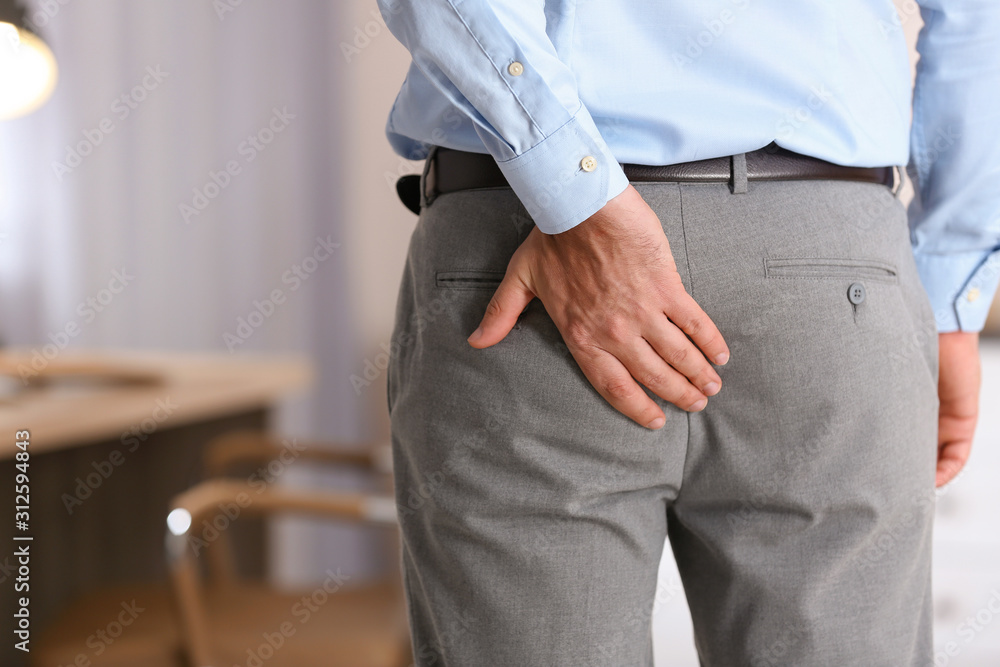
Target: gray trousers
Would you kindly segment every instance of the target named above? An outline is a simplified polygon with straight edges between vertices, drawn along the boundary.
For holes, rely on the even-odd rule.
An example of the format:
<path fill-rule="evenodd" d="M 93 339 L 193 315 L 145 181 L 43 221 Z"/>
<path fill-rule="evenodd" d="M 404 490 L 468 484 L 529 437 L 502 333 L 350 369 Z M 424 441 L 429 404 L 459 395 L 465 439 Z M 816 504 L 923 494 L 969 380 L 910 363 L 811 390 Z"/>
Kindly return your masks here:
<path fill-rule="evenodd" d="M 534 225 L 511 189 L 494 189 L 444 194 L 423 210 L 413 235 L 398 298 L 388 382 L 398 512 L 402 531 L 402 564 L 417 667 L 644 667 L 652 665 L 651 619 L 662 548 L 669 537 L 693 619 L 695 640 L 702 666 L 932 666 L 930 566 L 937 428 L 937 334 L 931 306 L 915 270 L 904 206 L 882 185 L 839 181 L 751 182 L 747 191 L 735 195 L 727 184 L 635 184 L 661 221 L 686 289 L 716 323 L 731 348 L 731 361 L 718 369 L 724 384 L 703 412 L 689 414 L 651 394 L 668 416 L 663 429 L 649 432 L 610 407 L 586 380 L 538 298 L 527 307 L 514 330 L 497 346 L 478 351 L 467 345 L 513 253 Z"/>

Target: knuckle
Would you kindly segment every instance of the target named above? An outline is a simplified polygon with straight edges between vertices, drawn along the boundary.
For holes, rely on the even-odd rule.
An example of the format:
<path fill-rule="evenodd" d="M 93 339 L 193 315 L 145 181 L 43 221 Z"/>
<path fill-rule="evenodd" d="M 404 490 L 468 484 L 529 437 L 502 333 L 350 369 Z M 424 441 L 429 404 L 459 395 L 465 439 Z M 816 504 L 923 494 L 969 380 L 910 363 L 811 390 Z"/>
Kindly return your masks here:
<path fill-rule="evenodd" d="M 686 391 L 681 383 L 672 383 L 659 395 L 669 402 L 681 407 L 685 407 L 696 400 L 693 396 L 690 391 Z"/>
<path fill-rule="evenodd" d="M 503 311 L 502 307 L 498 298 L 495 294 L 491 299 L 487 306 L 486 311 L 486 316 L 491 317 L 498 317 Z"/>
<path fill-rule="evenodd" d="M 701 385 L 708 382 L 716 382 L 721 384 L 721 379 L 712 367 L 707 362 L 700 362 L 697 369 L 688 377 L 699 380 L 698 385 Z"/>
<path fill-rule="evenodd" d="M 565 336 L 568 342 L 578 347 L 584 347 L 590 344 L 592 338 L 585 325 L 578 321 L 574 321 L 567 324 L 565 328 Z"/>
<path fill-rule="evenodd" d="M 629 321 L 623 316 L 617 315 L 608 317 L 605 326 L 605 335 L 611 340 L 619 343 L 624 342 L 628 339 L 631 328 Z"/>
<path fill-rule="evenodd" d="M 643 374 L 638 378 L 641 383 L 647 387 L 652 388 L 661 388 L 667 385 L 670 378 L 666 373 L 648 372 Z"/>
<path fill-rule="evenodd" d="M 666 361 L 672 366 L 676 368 L 684 365 L 684 363 L 688 360 L 690 353 L 688 347 L 684 346 L 671 349 L 668 353 Z"/>
<path fill-rule="evenodd" d="M 612 398 L 621 400 L 630 398 L 633 394 L 635 384 L 630 380 L 616 377 L 605 380 L 602 384 L 602 388 L 605 394 Z"/>
<path fill-rule="evenodd" d="M 694 316 L 687 319 L 682 329 L 691 336 L 695 337 L 702 333 L 705 329 L 705 325 L 701 318 L 697 316 Z"/>
<path fill-rule="evenodd" d="M 712 331 L 707 337 L 704 347 L 709 349 L 719 347 L 724 347 L 724 342 L 720 333 L 716 331 Z"/>

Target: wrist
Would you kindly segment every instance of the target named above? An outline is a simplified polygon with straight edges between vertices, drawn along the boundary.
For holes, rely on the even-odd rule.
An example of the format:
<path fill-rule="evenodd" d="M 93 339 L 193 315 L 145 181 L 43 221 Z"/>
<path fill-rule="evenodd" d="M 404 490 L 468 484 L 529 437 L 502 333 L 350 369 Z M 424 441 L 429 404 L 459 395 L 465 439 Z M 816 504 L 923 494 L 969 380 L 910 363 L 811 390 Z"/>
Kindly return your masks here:
<path fill-rule="evenodd" d="M 648 225 L 650 220 L 655 220 L 657 228 L 660 228 L 658 218 L 630 183 L 620 194 L 612 198 L 600 209 L 577 225 L 565 231 L 550 236 L 567 241 L 574 239 L 591 242 L 598 238 L 603 242 L 627 235 L 635 236 L 637 231 L 642 227 Z"/>
<path fill-rule="evenodd" d="M 979 331 L 960 331 L 955 331 L 939 333 L 939 340 L 957 344 L 973 344 L 978 345 L 980 335 Z"/>

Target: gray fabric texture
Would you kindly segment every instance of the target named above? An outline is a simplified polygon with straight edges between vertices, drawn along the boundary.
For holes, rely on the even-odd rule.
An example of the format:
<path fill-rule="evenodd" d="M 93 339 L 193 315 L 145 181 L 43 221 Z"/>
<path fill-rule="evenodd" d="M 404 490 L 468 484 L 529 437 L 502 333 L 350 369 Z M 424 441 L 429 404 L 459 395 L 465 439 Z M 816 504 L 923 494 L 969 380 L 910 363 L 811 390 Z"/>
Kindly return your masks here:
<path fill-rule="evenodd" d="M 696 644 L 703 666 L 931 666 L 932 660 L 930 564 L 937 426 L 937 337 L 933 313 L 915 269 L 904 207 L 885 187 L 855 181 L 749 182 L 746 193 L 734 194 L 728 184 L 636 183 L 636 187 L 660 218 L 686 289 L 717 324 L 731 348 L 731 361 L 718 369 L 724 385 L 703 412 L 689 414 L 653 395 L 668 417 L 662 430 L 648 431 L 616 411 L 590 386 L 537 298 L 504 341 L 483 351 L 467 345 L 513 253 L 534 224 L 509 188 L 441 194 L 422 214 L 413 234 L 398 297 L 388 388 L 403 569 L 417 666 L 651 667 L 651 618 L 663 541 L 669 536 L 694 622 Z M 848 289 L 861 283 L 864 299 L 853 304 Z"/>

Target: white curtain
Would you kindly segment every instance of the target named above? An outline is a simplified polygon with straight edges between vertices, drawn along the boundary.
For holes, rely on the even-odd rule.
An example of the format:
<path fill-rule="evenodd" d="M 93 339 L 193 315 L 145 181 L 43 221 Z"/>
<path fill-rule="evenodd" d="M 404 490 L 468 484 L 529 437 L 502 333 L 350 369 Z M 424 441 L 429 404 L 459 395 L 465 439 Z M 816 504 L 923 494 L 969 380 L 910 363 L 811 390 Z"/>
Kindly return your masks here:
<path fill-rule="evenodd" d="M 370 427 L 348 380 L 362 357 L 350 319 L 349 244 L 344 240 L 342 176 L 352 166 L 343 162 L 344 108 L 341 3 L 314 0 L 32 0 L 31 17 L 53 49 L 61 69 L 58 89 L 48 104 L 30 116 L 0 124 L 0 335 L 6 344 L 40 348 L 45 344 L 96 347 L 300 352 L 313 358 L 318 380 L 310 396 L 282 413 L 278 426 L 285 432 L 349 441 L 368 439 Z M 330 538 L 314 538 L 312 551 L 329 552 Z M 366 558 L 356 549 L 339 556 L 338 564 Z M 319 566 L 326 558 L 306 549 L 302 558 Z M 268 303 L 276 289 L 285 297 L 281 303 Z"/>

